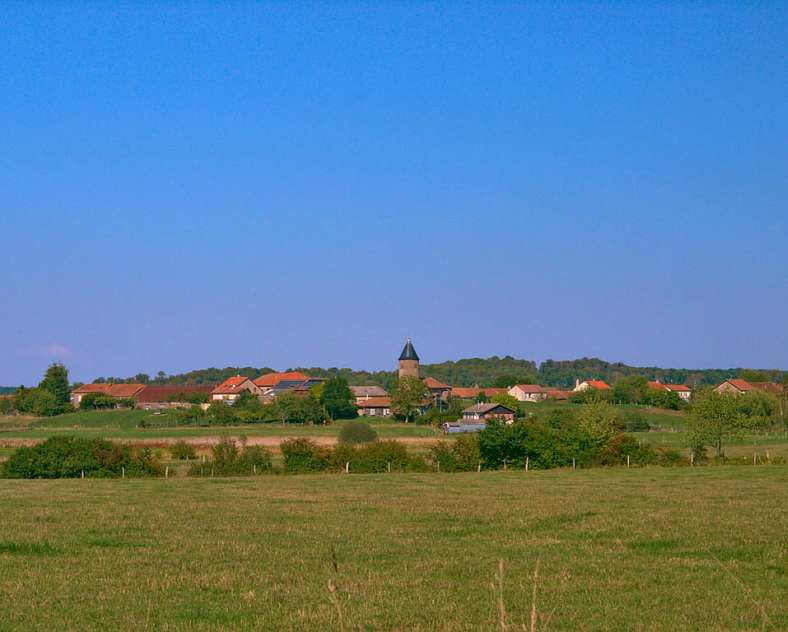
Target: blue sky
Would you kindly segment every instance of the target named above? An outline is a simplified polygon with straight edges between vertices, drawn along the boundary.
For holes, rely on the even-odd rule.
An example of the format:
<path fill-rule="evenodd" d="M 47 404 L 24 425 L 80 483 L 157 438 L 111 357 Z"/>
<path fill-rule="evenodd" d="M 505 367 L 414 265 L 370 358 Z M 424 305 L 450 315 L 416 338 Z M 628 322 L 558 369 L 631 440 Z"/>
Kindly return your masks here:
<path fill-rule="evenodd" d="M 788 367 L 788 6 L 784 3 L 154 3 L 19 3 L 0 7 L 0 305 L 0 384 L 35 383 L 51 360 L 65 361 L 75 379 L 228 365 L 392 367 L 407 335 L 426 362 L 505 354 L 537 360 L 596 356 L 613 361 L 675 367 Z"/>

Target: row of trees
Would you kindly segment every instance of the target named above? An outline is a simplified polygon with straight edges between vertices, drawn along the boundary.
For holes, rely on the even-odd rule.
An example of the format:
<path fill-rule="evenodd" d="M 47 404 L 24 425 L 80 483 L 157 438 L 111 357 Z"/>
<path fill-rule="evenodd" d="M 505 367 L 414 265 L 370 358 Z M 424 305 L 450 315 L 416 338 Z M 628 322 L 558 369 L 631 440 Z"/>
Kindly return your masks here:
<path fill-rule="evenodd" d="M 621 363 L 611 363 L 595 358 L 584 358 L 568 361 L 546 360 L 538 366 L 534 362 L 509 356 L 501 357 L 494 356 L 489 358 L 470 358 L 420 366 L 423 374 L 457 386 L 509 387 L 518 383 L 533 383 L 562 388 L 573 388 L 576 379 L 602 379 L 612 384 L 629 377 L 638 376 L 667 383 L 685 383 L 693 386 L 717 384 L 731 377 L 738 377 L 752 381 L 781 381 L 788 375 L 785 371 L 736 368 L 698 370 L 632 366 Z M 142 373 L 126 378 L 99 377 L 96 382 L 133 382 L 157 384 L 217 384 L 234 375 L 242 375 L 252 378 L 274 371 L 269 367 L 212 367 L 175 375 L 168 375 L 161 371 L 153 377 Z M 389 390 L 395 386 L 397 379 L 396 371 L 357 371 L 347 368 L 300 367 L 290 370 L 299 370 L 315 377 L 342 378 L 349 384 L 378 384 Z"/>
<path fill-rule="evenodd" d="M 0 399 L 0 414 L 8 414 L 15 411 L 24 414 L 39 416 L 53 416 L 74 410 L 70 403 L 70 388 L 67 369 L 60 363 L 50 365 L 38 386 L 34 388 L 19 387 L 12 396 Z"/>
<path fill-rule="evenodd" d="M 720 394 L 710 389 L 696 392 L 689 412 L 687 426 L 689 444 L 696 458 L 704 458 L 706 447 L 712 447 L 717 457 L 724 457 L 724 442 L 739 435 L 755 431 L 768 431 L 777 428 L 788 430 L 788 391 L 784 390 L 781 394 L 776 396 L 758 391 L 751 391 L 740 395 Z"/>
<path fill-rule="evenodd" d="M 648 386 L 648 381 L 643 376 L 633 376 L 620 379 L 610 390 L 599 390 L 591 388 L 573 393 L 568 400 L 574 403 L 584 403 L 596 401 L 605 401 L 617 404 L 628 404 L 645 405 L 672 410 L 679 410 L 687 407 L 687 403 L 676 393 L 671 391 L 653 389 Z"/>

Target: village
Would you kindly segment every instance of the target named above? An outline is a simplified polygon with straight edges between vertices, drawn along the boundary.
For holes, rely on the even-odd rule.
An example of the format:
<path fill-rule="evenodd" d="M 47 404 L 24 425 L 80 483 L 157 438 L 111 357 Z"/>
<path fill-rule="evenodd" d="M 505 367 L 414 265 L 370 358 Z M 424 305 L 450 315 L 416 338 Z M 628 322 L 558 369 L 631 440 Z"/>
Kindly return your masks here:
<path fill-rule="evenodd" d="M 423 395 L 417 405 L 417 413 L 424 414 L 431 409 L 446 410 L 453 401 L 466 404 L 457 418 L 443 423 L 443 429 L 450 434 L 482 430 L 489 419 L 498 419 L 510 424 L 518 413 L 514 403 L 534 403 L 552 400 L 559 402 L 566 401 L 580 393 L 598 393 L 603 396 L 614 388 L 602 379 L 575 380 L 574 389 L 567 390 L 536 384 L 513 384 L 507 387 L 458 386 L 447 384 L 433 377 L 422 377 L 419 357 L 412 341 L 408 338 L 399 356 L 397 365 L 399 381 L 418 380 L 423 386 Z M 254 396 L 263 404 L 271 404 L 283 395 L 305 397 L 328 380 L 298 371 L 266 373 L 255 378 L 239 375 L 233 376 L 216 385 L 194 384 L 167 386 L 138 383 L 96 383 L 79 386 L 71 392 L 71 404 L 78 410 L 86 397 L 100 396 L 116 401 L 118 406 L 129 406 L 150 411 L 182 408 L 197 404 L 205 410 L 214 402 L 232 406 L 243 396 Z M 395 415 L 391 393 L 378 384 L 349 385 L 358 416 L 369 418 L 388 418 Z M 756 391 L 779 395 L 783 387 L 772 382 L 751 382 L 738 378 L 729 378 L 714 388 L 716 393 L 739 394 Z M 690 403 L 693 390 L 686 384 L 663 383 L 658 380 L 647 380 L 648 389 L 656 393 L 673 393 L 680 402 Z"/>

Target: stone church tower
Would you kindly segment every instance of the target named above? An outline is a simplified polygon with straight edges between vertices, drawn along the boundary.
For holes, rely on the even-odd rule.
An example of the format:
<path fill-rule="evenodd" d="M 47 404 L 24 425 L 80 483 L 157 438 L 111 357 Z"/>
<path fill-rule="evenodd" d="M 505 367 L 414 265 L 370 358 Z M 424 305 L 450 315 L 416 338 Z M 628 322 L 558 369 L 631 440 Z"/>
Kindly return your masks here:
<path fill-rule="evenodd" d="M 419 358 L 414 348 L 410 339 L 408 339 L 402 352 L 399 357 L 399 379 L 408 376 L 419 378 Z"/>

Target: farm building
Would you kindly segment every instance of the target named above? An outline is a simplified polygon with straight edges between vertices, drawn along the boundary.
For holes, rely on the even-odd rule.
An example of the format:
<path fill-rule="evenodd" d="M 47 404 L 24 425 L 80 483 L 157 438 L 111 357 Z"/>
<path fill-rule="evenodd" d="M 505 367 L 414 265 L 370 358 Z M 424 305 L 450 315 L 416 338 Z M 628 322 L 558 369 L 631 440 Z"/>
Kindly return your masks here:
<path fill-rule="evenodd" d="M 585 380 L 581 382 L 580 380 L 576 380 L 576 384 L 573 390 L 577 392 L 580 391 L 584 391 L 590 389 L 603 390 L 607 390 L 611 388 L 607 383 L 602 380 Z"/>
<path fill-rule="evenodd" d="M 510 423 L 513 421 L 515 410 L 501 404 L 493 403 L 479 403 L 464 409 L 462 421 L 464 423 L 475 421 L 494 419 L 500 419 Z"/>
<path fill-rule="evenodd" d="M 518 384 L 508 390 L 508 394 L 514 397 L 519 401 L 524 402 L 536 402 L 541 401 L 547 398 L 547 392 L 542 386 L 535 384 Z"/>
<path fill-rule="evenodd" d="M 202 395 L 209 397 L 215 387 L 211 385 L 187 385 L 169 386 L 147 385 L 135 396 L 136 408 L 146 410 L 154 410 L 192 406 L 193 396 Z"/>
<path fill-rule="evenodd" d="M 723 394 L 727 393 L 737 395 L 754 391 L 759 391 L 772 394 L 780 394 L 783 390 L 781 386 L 772 382 L 752 382 L 741 379 L 732 378 L 725 381 L 714 389 L 717 393 Z"/>
<path fill-rule="evenodd" d="M 238 375 L 227 379 L 222 383 L 211 391 L 211 400 L 216 401 L 233 402 L 244 392 L 249 392 L 257 396 L 262 395 L 262 389 L 251 380 L 246 377 Z"/>
<path fill-rule="evenodd" d="M 100 383 L 96 384 L 86 384 L 75 389 L 71 393 L 71 403 L 75 408 L 79 408 L 84 396 L 94 393 L 99 393 L 115 399 L 130 399 L 134 398 L 145 388 L 145 384 L 135 383 Z"/>
<path fill-rule="evenodd" d="M 356 401 L 359 416 L 376 417 L 387 417 L 391 415 L 391 399 L 387 396 L 368 396 L 363 398 L 358 398 Z"/>

